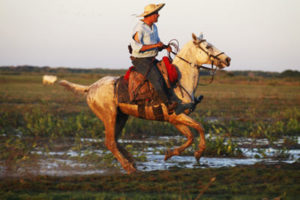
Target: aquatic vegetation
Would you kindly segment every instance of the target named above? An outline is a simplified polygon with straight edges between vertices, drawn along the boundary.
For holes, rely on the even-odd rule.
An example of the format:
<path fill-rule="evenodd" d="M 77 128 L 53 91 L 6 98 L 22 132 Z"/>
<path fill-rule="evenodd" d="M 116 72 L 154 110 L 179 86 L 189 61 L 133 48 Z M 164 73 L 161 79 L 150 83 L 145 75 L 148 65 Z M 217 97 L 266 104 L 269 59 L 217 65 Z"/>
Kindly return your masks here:
<path fill-rule="evenodd" d="M 3 165 L 2 165 L 5 169 L 7 175 L 8 175 L 15 172 L 21 168 L 26 162 L 33 162 L 37 160 L 37 156 L 32 153 L 32 152 L 37 146 L 37 139 L 35 138 L 29 138 L 12 135 L 13 136 L 6 137 L 0 136 L 0 161 L 4 161 Z"/>

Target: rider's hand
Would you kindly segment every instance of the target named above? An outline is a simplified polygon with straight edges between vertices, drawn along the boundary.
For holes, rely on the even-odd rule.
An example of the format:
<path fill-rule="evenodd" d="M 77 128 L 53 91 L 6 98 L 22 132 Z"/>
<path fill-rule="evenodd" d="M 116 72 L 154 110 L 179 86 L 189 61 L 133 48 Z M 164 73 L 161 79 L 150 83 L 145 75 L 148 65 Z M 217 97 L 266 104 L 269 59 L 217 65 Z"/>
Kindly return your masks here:
<path fill-rule="evenodd" d="M 159 42 L 155 45 L 157 45 L 157 48 L 162 49 L 163 49 L 164 44 L 161 42 Z"/>
<path fill-rule="evenodd" d="M 169 53 L 173 51 L 172 50 L 171 46 L 167 46 L 166 49 Z"/>

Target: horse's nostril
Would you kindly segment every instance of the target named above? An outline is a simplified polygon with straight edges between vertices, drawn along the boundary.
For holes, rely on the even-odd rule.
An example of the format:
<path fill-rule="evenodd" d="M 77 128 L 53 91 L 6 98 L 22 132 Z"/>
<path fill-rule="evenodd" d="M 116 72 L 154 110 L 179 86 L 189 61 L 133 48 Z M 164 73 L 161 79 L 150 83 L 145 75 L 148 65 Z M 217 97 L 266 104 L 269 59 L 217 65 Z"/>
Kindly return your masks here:
<path fill-rule="evenodd" d="M 231 60 L 230 56 L 229 58 L 228 56 L 226 59 L 227 64 L 229 65 Z"/>

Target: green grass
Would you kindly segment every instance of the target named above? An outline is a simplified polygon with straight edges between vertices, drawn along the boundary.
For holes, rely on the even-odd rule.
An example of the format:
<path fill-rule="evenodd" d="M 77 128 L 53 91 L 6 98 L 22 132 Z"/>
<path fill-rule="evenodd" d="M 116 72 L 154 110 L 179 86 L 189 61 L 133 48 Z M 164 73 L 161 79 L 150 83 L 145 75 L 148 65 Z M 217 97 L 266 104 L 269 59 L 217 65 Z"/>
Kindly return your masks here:
<path fill-rule="evenodd" d="M 61 177 L 54 177 L 42 176 L 27 178 L 12 178 L 0 179 L 0 194 L 5 199 L 195 199 L 199 197 L 202 199 L 259 199 L 280 197 L 284 199 L 295 199 L 300 193 L 300 184 L 299 179 L 300 177 L 299 164 L 287 164 L 267 165 L 259 164 L 252 166 L 243 166 L 231 168 L 207 169 L 175 169 L 167 171 L 159 171 L 140 173 L 132 175 L 123 175 L 119 174 L 106 176 L 93 175 L 85 176 Z"/>
<path fill-rule="evenodd" d="M 254 129 L 248 125 L 266 122 L 276 123 L 281 120 L 286 126 L 291 119 L 298 122 L 300 117 L 300 85 L 298 81 L 290 82 L 278 78 L 263 80 L 256 82 L 248 82 L 236 81 L 236 76 L 231 79 L 225 76 L 225 83 L 222 83 L 222 77 L 217 77 L 214 83 L 206 87 L 198 87 L 197 94 L 204 94 L 204 101 L 198 106 L 196 110 L 191 116 L 202 123 L 209 128 L 209 124 L 203 120 L 207 117 L 216 117 L 222 119 L 223 125 L 227 126 L 234 124 L 234 126 L 228 128 L 237 128 L 233 134 L 244 136 L 244 130 Z M 21 120 L 20 124 L 27 124 L 25 114 L 40 116 L 40 113 L 47 113 L 55 121 L 70 115 L 87 115 L 89 119 L 94 120 L 94 116 L 88 107 L 83 96 L 73 94 L 58 85 L 52 86 L 42 86 L 41 81 L 42 75 L 36 74 L 37 75 L 25 74 L 19 75 L 0 75 L 0 99 L 1 107 L 0 114 L 4 123 L 9 125 L 12 117 L 17 117 Z M 64 77 L 71 81 L 82 84 L 91 84 L 103 75 L 77 74 L 68 74 Z M 136 132 L 130 126 L 130 122 L 134 123 L 134 127 L 139 127 L 139 124 L 143 124 L 143 129 L 146 134 L 153 134 L 153 122 L 149 122 L 144 120 L 138 120 L 134 119 L 129 122 L 127 128 L 129 134 Z M 299 130 L 294 122 L 294 131 L 289 126 L 289 132 L 283 134 L 294 135 Z M 269 84 L 270 81 L 276 81 L 281 84 L 274 86 Z M 175 129 L 166 130 L 167 134 L 172 134 Z M 155 126 L 160 126 L 159 123 L 154 122 Z M 6 122 L 5 116 L 9 119 Z M 13 128 L 19 128 L 14 125 Z M 160 132 L 156 134 L 165 134 Z M 233 124 L 237 121 L 240 123 Z"/>

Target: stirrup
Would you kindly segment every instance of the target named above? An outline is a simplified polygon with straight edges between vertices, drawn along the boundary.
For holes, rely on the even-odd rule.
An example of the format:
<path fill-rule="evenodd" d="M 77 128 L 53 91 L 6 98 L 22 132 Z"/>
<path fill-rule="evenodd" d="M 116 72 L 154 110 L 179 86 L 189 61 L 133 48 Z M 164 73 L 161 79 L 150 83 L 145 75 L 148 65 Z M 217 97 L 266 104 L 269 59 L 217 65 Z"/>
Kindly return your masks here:
<path fill-rule="evenodd" d="M 174 112 L 178 105 L 178 102 L 172 102 L 168 104 L 167 103 L 168 114 L 172 114 Z"/>
<path fill-rule="evenodd" d="M 193 103 L 188 103 L 184 104 L 180 104 L 176 107 L 175 111 L 176 115 L 183 113 L 184 111 L 188 109 L 191 110 L 193 109 L 195 104 Z"/>
<path fill-rule="evenodd" d="M 198 103 L 199 104 L 201 102 L 204 97 L 203 95 L 198 96 L 200 97 L 195 98 L 195 102 L 192 103 L 180 104 L 176 107 L 175 112 L 177 115 L 183 112 L 187 109 L 189 109 L 191 112 L 194 111 Z"/>
<path fill-rule="evenodd" d="M 198 96 L 200 97 L 195 98 L 195 106 L 199 103 L 201 102 L 204 97 L 203 95 Z"/>

